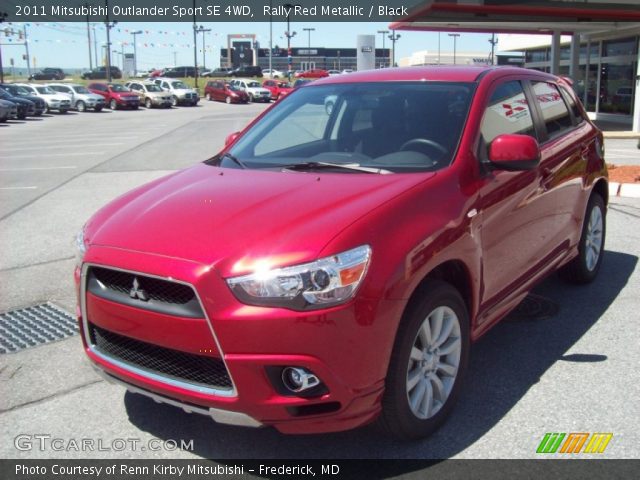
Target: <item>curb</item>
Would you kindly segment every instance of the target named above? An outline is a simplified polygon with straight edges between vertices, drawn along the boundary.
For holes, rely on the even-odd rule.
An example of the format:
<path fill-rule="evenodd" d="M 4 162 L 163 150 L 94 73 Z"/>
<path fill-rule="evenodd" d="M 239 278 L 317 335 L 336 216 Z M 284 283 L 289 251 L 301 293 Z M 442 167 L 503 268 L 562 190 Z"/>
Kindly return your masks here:
<path fill-rule="evenodd" d="M 603 138 L 624 139 L 640 139 L 640 132 L 626 131 L 603 131 Z"/>
<path fill-rule="evenodd" d="M 640 183 L 625 183 L 609 182 L 609 196 L 612 197 L 640 198 Z"/>

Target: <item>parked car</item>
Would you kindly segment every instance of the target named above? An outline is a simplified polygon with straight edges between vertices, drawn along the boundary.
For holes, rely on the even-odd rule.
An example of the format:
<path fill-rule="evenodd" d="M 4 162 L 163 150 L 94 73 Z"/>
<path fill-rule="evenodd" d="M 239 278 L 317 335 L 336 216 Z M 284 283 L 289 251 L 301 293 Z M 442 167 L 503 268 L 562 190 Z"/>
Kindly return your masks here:
<path fill-rule="evenodd" d="M 90 80 L 94 80 L 107 79 L 107 69 L 104 65 L 100 67 L 97 67 L 92 70 L 83 73 L 81 76 L 82 79 Z M 111 66 L 110 69 L 112 79 L 122 79 L 122 73 L 120 69 L 115 66 Z"/>
<path fill-rule="evenodd" d="M 352 73 L 355 71 L 351 69 L 343 69 L 342 72 L 342 74 L 347 74 Z"/>
<path fill-rule="evenodd" d="M 153 82 L 171 95 L 172 106 L 185 105 L 196 106 L 200 99 L 198 93 L 196 90 L 189 87 L 183 82 L 178 80 L 162 77 L 158 77 L 153 80 Z"/>
<path fill-rule="evenodd" d="M 227 82 L 223 80 L 208 81 L 205 87 L 205 98 L 210 101 L 215 100 L 220 101 L 224 101 L 229 104 L 232 103 L 249 103 L 249 97 L 247 93 L 235 85 L 231 85 Z"/>
<path fill-rule="evenodd" d="M 298 74 L 297 75 L 298 78 L 321 78 L 328 77 L 329 73 L 325 70 L 321 69 L 314 69 L 310 70 L 304 71 Z"/>
<path fill-rule="evenodd" d="M 211 70 L 207 72 L 203 72 L 202 76 L 205 77 L 226 77 L 231 76 L 230 74 L 233 69 L 229 68 L 216 68 L 218 69 Z"/>
<path fill-rule="evenodd" d="M 33 115 L 40 116 L 46 111 L 47 105 L 44 99 L 32 93 L 30 89 L 14 84 L 8 83 L 0 84 L 0 88 L 4 90 L 14 97 L 29 101 L 34 104 L 34 108 Z"/>
<path fill-rule="evenodd" d="M 193 66 L 182 66 L 180 67 L 173 67 L 165 70 L 162 74 L 163 77 L 173 78 L 177 78 L 196 77 L 196 68 Z"/>
<path fill-rule="evenodd" d="M 269 78 L 276 79 L 281 78 L 286 76 L 286 73 L 283 72 L 275 69 L 263 69 L 262 72 L 263 76 Z"/>
<path fill-rule="evenodd" d="M 262 82 L 262 86 L 271 92 L 271 99 L 276 101 L 290 93 L 293 89 L 289 83 L 281 81 L 273 80 L 266 80 Z"/>
<path fill-rule="evenodd" d="M 373 421 L 400 438 L 413 439 L 429 435 L 445 421 L 462 389 L 471 344 L 512 311 L 540 280 L 558 270 L 568 280 L 581 284 L 596 279 L 603 258 L 608 190 L 602 132 L 591 122 L 566 81 L 543 72 L 509 67 L 413 67 L 366 71 L 319 80 L 276 103 L 242 132 L 231 134 L 221 152 L 205 162 L 141 186 L 107 205 L 90 219 L 77 237 L 78 263 L 75 270 L 83 345 L 90 360 L 105 378 L 138 393 L 226 423 L 255 427 L 268 424 L 285 433 L 344 431 Z M 323 101 L 329 94 L 338 97 L 331 114 L 326 114 Z M 527 368 L 510 360 L 512 369 Z"/>
<path fill-rule="evenodd" d="M 91 92 L 102 96 L 105 100 L 106 105 L 112 110 L 120 108 L 138 109 L 140 103 L 138 95 L 122 84 L 95 82 L 88 85 L 88 88 Z"/>
<path fill-rule="evenodd" d="M 55 91 L 45 85 L 35 84 L 15 84 L 22 87 L 30 93 L 28 94 L 40 97 L 46 104 L 46 112 L 57 111 L 62 114 L 66 114 L 71 108 L 71 100 L 69 96 Z"/>
<path fill-rule="evenodd" d="M 152 78 L 156 78 L 162 76 L 162 75 L 165 70 L 163 69 L 155 69 L 149 72 L 149 77 Z"/>
<path fill-rule="evenodd" d="M 46 68 L 34 73 L 29 76 L 29 80 L 63 80 L 66 76 L 63 70 L 59 68 Z"/>
<path fill-rule="evenodd" d="M 71 108 L 81 112 L 91 109 L 99 113 L 105 106 L 105 98 L 101 95 L 93 93 L 83 85 L 77 84 L 58 84 L 55 83 L 46 85 L 53 90 L 68 95 L 71 99 Z"/>
<path fill-rule="evenodd" d="M 18 116 L 18 108 L 16 104 L 10 101 L 6 100 L 0 98 L 0 122 L 4 123 L 5 122 L 10 119 L 17 118 Z"/>
<path fill-rule="evenodd" d="M 170 108 L 172 105 L 171 96 L 156 84 L 151 82 L 126 82 L 125 86 L 138 95 L 141 104 L 142 104 L 147 108 L 157 107 L 164 108 Z"/>
<path fill-rule="evenodd" d="M 327 70 L 328 75 L 331 76 L 338 75 L 342 73 L 341 71 L 333 69 L 329 69 L 331 70 Z"/>
<path fill-rule="evenodd" d="M 28 100 L 18 97 L 14 96 L 10 94 L 6 91 L 0 87 L 0 99 L 11 103 L 16 106 L 16 111 L 15 118 L 22 120 L 29 116 L 35 116 L 35 107 L 34 103 Z"/>
<path fill-rule="evenodd" d="M 314 81 L 311 79 L 297 79 L 293 84 L 293 89 L 296 89 L 312 82 Z"/>
<path fill-rule="evenodd" d="M 255 66 L 244 65 L 232 70 L 229 75 L 233 77 L 256 77 L 260 78 L 263 77 L 263 73 L 261 67 Z"/>
<path fill-rule="evenodd" d="M 271 98 L 271 92 L 265 88 L 263 88 L 259 82 L 254 80 L 248 79 L 235 79 L 230 82 L 230 84 L 246 92 L 249 97 L 249 101 L 254 102 L 270 102 Z"/>

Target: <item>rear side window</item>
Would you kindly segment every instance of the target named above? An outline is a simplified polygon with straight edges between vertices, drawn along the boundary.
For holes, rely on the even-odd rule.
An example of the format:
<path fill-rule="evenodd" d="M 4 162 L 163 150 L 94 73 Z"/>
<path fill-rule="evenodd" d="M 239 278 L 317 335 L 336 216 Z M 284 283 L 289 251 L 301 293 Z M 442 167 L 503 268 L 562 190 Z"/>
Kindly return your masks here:
<path fill-rule="evenodd" d="M 493 139 L 502 134 L 520 134 L 529 135 L 535 137 L 535 133 L 531 113 L 530 106 L 525 96 L 523 88 L 519 81 L 511 81 L 502 84 L 495 90 L 490 99 L 482 120 L 481 131 L 484 142 L 487 146 Z"/>
<path fill-rule="evenodd" d="M 577 125 L 581 124 L 585 120 L 582 112 L 578 106 L 576 102 L 570 93 L 564 89 L 562 89 L 569 108 L 572 112 L 575 119 Z"/>
<path fill-rule="evenodd" d="M 557 87 L 551 83 L 543 82 L 532 82 L 532 85 L 537 104 L 538 102 L 549 137 L 553 138 L 561 134 L 565 131 L 573 127 L 571 116 L 567 107 Z"/>

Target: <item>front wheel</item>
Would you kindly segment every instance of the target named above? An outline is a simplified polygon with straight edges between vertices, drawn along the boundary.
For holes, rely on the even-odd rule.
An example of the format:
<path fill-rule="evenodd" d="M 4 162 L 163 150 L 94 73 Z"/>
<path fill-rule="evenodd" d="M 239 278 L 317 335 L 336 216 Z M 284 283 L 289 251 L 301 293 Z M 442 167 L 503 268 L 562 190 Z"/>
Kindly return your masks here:
<path fill-rule="evenodd" d="M 152 107 L 152 103 L 151 99 L 147 98 L 146 100 L 145 98 L 145 106 L 147 109 L 151 109 Z"/>
<path fill-rule="evenodd" d="M 606 228 L 606 209 L 602 197 L 597 193 L 593 193 L 588 203 L 581 235 L 578 247 L 578 256 L 560 270 L 560 276 L 571 283 L 582 284 L 589 283 L 595 279 L 601 266 L 604 248 Z"/>
<path fill-rule="evenodd" d="M 212 97 L 211 97 L 210 93 L 206 93 L 205 95 L 205 99 L 208 101 L 212 101 Z"/>
<path fill-rule="evenodd" d="M 85 112 L 86 108 L 86 106 L 84 102 L 82 101 L 78 101 L 76 104 L 76 108 L 78 112 Z"/>
<path fill-rule="evenodd" d="M 404 439 L 414 439 L 428 436 L 441 426 L 455 404 L 467 366 L 469 350 L 469 320 L 466 306 L 459 292 L 449 284 L 438 280 L 429 280 L 421 289 L 422 295 L 406 312 L 400 324 L 389 366 L 382 403 L 382 412 L 378 422 L 382 428 L 396 437 Z"/>
<path fill-rule="evenodd" d="M 178 104 L 178 100 L 176 96 L 172 96 L 171 99 L 171 103 L 172 107 L 176 107 Z"/>
<path fill-rule="evenodd" d="M 229 96 L 228 95 L 225 99 L 225 101 L 227 104 L 231 104 L 231 97 Z"/>

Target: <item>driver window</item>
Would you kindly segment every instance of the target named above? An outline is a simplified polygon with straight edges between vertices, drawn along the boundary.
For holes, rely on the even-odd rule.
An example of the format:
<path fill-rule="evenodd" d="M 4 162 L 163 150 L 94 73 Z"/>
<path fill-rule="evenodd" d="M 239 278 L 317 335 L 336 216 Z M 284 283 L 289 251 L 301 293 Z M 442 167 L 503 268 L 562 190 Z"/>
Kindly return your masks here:
<path fill-rule="evenodd" d="M 535 137 L 535 133 L 530 108 L 524 93 L 521 83 L 518 81 L 509 81 L 497 87 L 490 99 L 482 120 L 481 131 L 485 145 L 488 145 L 493 139 L 502 134 L 520 134 L 529 135 Z"/>

